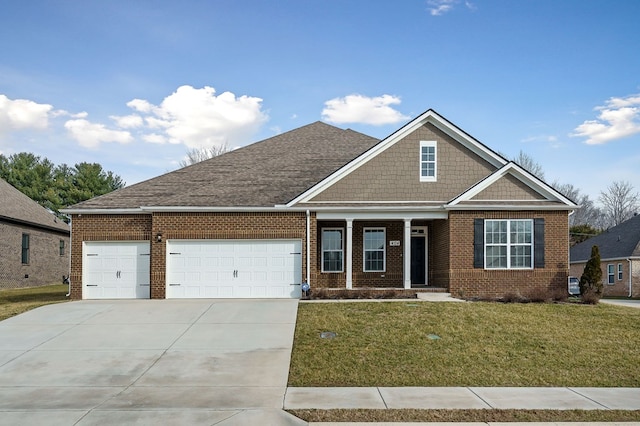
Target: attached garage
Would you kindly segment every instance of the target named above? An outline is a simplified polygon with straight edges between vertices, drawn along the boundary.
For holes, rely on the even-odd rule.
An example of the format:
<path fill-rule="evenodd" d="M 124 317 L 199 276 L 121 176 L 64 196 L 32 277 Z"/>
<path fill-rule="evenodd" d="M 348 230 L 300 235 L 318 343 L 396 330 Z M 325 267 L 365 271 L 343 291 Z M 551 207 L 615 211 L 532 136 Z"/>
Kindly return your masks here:
<path fill-rule="evenodd" d="M 150 298 L 150 242 L 116 242 L 83 242 L 83 299 L 134 299 L 139 298 L 146 299 Z"/>
<path fill-rule="evenodd" d="M 301 294 L 302 266 L 301 240 L 167 240 L 167 277 L 166 298 L 299 298 Z"/>

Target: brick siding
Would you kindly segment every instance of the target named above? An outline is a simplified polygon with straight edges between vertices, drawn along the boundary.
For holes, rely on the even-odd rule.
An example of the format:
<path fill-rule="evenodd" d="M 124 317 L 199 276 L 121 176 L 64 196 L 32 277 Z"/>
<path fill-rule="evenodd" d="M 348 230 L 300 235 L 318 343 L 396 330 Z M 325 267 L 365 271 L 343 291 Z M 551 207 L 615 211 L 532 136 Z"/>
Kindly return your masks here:
<path fill-rule="evenodd" d="M 69 235 L 61 232 L 55 232 L 29 226 L 0 222 L 0 278 L 0 289 L 7 289 L 42 286 L 44 285 L 59 284 L 63 283 L 63 276 L 69 275 Z M 29 264 L 22 264 L 22 233 L 29 234 Z M 64 255 L 60 255 L 60 240 L 64 241 L 65 249 Z"/>
<path fill-rule="evenodd" d="M 640 260 L 633 259 L 630 266 L 628 259 L 616 259 L 616 260 L 601 261 L 602 278 L 603 282 L 603 297 L 629 297 L 629 275 L 631 266 L 632 280 L 632 293 L 633 297 L 640 297 Z M 570 266 L 570 275 L 579 278 L 580 280 L 587 262 L 573 263 Z M 610 263 L 614 265 L 614 284 L 608 284 L 608 272 L 607 267 Z M 618 280 L 618 264 L 622 264 L 623 273 L 622 280 Z"/>
<path fill-rule="evenodd" d="M 568 236 L 568 216 L 566 211 L 535 212 L 531 211 L 497 211 L 493 212 L 475 211 L 450 211 L 450 264 L 449 289 L 454 297 L 471 297 L 494 298 L 512 294 L 527 296 L 543 293 L 550 295 L 566 289 L 569 269 L 568 262 L 569 251 Z M 473 253 L 474 229 L 473 222 L 475 218 L 490 219 L 522 219 L 545 218 L 545 267 L 526 270 L 489 270 L 473 267 Z"/>

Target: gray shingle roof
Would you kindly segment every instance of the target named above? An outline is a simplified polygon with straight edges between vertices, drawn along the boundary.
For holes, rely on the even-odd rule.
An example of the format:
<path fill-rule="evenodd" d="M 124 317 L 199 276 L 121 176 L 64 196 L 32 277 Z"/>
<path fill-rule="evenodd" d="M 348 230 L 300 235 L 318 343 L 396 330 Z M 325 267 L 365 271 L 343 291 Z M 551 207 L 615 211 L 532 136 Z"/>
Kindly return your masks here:
<path fill-rule="evenodd" d="M 37 203 L 4 180 L 0 178 L 0 220 L 7 219 L 14 222 L 24 223 L 68 233 L 69 229 L 68 225 Z"/>
<path fill-rule="evenodd" d="M 313 123 L 173 172 L 73 205 L 69 209 L 125 209 L 146 206 L 191 207 L 270 207 L 288 202 L 379 142 L 375 138 L 350 130 L 345 130 L 320 122 Z"/>
<path fill-rule="evenodd" d="M 574 246 L 570 250 L 570 258 L 571 262 L 579 262 L 588 260 L 591 255 L 591 249 L 593 245 L 597 245 L 602 259 L 611 259 L 626 258 L 634 256 L 640 256 L 640 215 L 636 215 L 630 219 L 600 234 Z"/>

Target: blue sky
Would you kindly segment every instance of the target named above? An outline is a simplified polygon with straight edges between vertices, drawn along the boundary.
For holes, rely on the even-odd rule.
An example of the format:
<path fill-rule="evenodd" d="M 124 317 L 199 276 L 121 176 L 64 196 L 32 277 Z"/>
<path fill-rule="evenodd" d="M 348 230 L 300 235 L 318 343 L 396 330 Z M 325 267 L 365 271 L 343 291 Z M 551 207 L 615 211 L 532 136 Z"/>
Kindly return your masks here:
<path fill-rule="evenodd" d="M 318 120 L 383 138 L 430 107 L 491 148 L 513 158 L 521 149 L 542 165 L 547 182 L 572 183 L 594 199 L 614 180 L 629 181 L 640 191 L 640 2 L 632 0 L 498 0 L 408 0 L 398 1 L 296 0 L 126 1 L 114 0 L 22 1 L 0 0 L 0 153 L 32 152 L 56 163 L 98 162 L 131 184 L 173 170 L 189 149 L 223 143 L 238 147 Z"/>

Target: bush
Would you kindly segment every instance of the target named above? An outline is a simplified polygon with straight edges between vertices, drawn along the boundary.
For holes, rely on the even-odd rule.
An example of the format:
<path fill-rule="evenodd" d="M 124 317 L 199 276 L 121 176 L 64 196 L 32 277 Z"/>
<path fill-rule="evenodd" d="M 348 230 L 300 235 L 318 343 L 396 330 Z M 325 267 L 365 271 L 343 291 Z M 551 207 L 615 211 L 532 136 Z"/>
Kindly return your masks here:
<path fill-rule="evenodd" d="M 585 303 L 594 303 L 593 300 L 596 299 L 595 304 L 601 298 L 603 291 L 601 263 L 601 259 L 598 246 L 594 245 L 591 251 L 591 256 L 586 265 L 579 282 L 581 297 Z"/>

